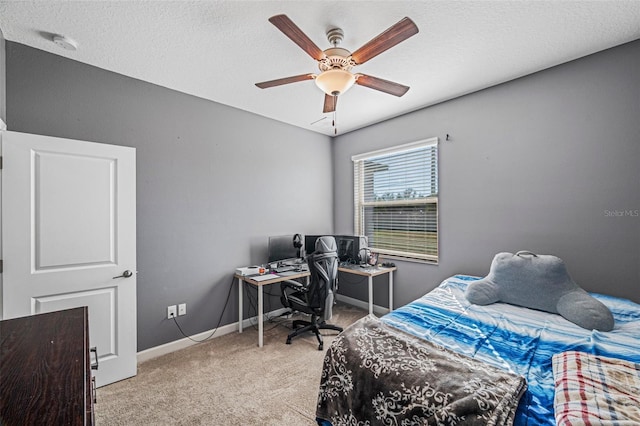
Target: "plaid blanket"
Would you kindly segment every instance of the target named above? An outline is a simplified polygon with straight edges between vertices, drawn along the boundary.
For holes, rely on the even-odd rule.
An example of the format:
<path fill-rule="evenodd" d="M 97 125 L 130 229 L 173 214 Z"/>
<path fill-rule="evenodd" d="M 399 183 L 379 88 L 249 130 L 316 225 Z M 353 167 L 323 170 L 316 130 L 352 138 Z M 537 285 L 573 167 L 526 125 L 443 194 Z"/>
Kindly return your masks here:
<path fill-rule="evenodd" d="M 623 426 L 640 424 L 640 365 L 632 362 L 574 351 L 569 351 L 553 355 L 553 371 L 555 383 L 554 411 L 557 425 L 572 426 L 599 424 Z"/>
<path fill-rule="evenodd" d="M 503 426 L 512 424 L 519 399 L 526 388 L 524 378 L 454 352 L 443 347 L 407 334 L 383 323 L 372 314 L 347 327 L 333 342 L 325 355 L 316 415 L 319 423 L 324 424 L 328 421 L 335 426 L 412 425 L 494 425 Z"/>

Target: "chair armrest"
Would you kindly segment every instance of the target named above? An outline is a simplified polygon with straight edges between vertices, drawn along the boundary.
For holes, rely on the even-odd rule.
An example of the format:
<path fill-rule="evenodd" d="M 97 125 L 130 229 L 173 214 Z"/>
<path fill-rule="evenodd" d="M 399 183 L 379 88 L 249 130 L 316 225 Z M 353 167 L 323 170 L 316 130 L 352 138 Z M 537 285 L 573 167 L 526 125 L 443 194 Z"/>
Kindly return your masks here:
<path fill-rule="evenodd" d="M 281 287 L 282 289 L 287 288 L 291 288 L 297 291 L 305 291 L 308 289 L 302 283 L 292 280 L 286 280 L 281 282 Z"/>

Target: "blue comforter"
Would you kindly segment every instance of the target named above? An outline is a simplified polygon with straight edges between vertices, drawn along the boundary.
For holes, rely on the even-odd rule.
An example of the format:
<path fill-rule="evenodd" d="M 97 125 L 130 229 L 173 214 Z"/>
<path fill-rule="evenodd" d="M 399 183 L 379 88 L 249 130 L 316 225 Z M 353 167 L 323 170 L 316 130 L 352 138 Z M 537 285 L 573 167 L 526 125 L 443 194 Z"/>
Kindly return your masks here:
<path fill-rule="evenodd" d="M 640 362 L 640 305 L 624 299 L 596 294 L 591 294 L 609 307 L 616 321 L 614 331 L 602 332 L 583 329 L 557 315 L 501 303 L 484 306 L 470 304 L 463 295 L 468 283 L 480 278 L 458 275 L 446 280 L 438 287 L 421 298 L 382 317 L 384 322 L 406 332 L 442 345 L 450 349 L 522 376 L 527 380 L 528 388 L 519 403 L 514 425 L 555 425 L 553 409 L 554 385 L 552 366 L 552 356 L 557 353 L 572 350 Z"/>

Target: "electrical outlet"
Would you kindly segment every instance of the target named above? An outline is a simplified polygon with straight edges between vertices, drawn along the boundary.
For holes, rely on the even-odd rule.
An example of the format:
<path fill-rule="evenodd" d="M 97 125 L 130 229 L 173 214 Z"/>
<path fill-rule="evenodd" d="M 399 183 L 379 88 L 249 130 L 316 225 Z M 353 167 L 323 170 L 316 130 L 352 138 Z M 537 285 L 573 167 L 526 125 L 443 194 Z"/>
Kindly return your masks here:
<path fill-rule="evenodd" d="M 167 307 L 167 319 L 169 319 L 173 318 L 177 316 L 176 305 L 172 305 Z"/>
<path fill-rule="evenodd" d="M 181 316 L 186 314 L 186 303 L 183 303 L 178 305 L 178 315 Z"/>

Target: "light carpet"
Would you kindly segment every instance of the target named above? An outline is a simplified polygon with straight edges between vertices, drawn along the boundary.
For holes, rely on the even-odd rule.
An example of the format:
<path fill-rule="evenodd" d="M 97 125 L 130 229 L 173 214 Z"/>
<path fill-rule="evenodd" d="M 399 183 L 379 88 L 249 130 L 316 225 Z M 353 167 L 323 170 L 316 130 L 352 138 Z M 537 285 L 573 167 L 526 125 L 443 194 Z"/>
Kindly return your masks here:
<path fill-rule="evenodd" d="M 330 330 L 321 330 L 324 337 L 324 351 L 317 350 L 317 340 L 312 333 L 294 338 L 291 345 L 285 345 L 286 336 L 291 330 L 291 320 L 302 317 L 296 315 L 292 319 L 279 318 L 275 323 L 265 322 L 264 344 L 262 348 L 257 347 L 257 328 L 250 327 L 242 333 L 231 333 L 139 364 L 137 376 L 97 389 L 96 425 L 289 425 L 296 426 L 315 425 L 315 412 L 322 365 L 325 352 L 337 333 Z M 334 308 L 331 323 L 345 327 L 366 315 L 366 310 L 338 303 Z"/>

